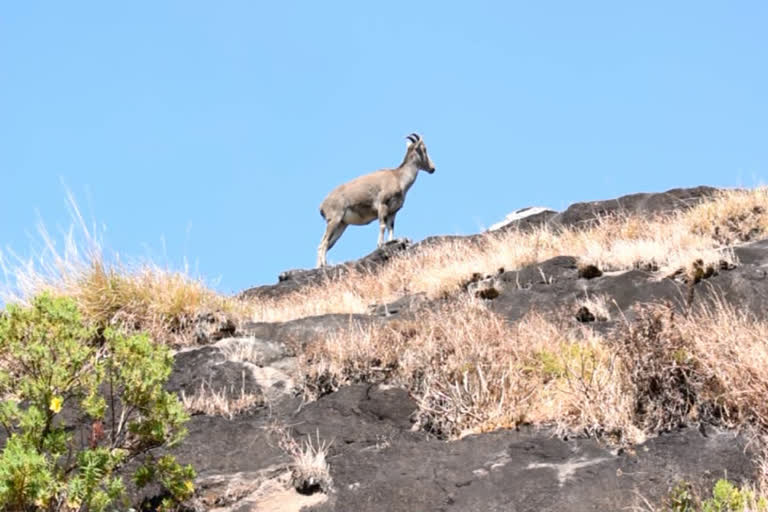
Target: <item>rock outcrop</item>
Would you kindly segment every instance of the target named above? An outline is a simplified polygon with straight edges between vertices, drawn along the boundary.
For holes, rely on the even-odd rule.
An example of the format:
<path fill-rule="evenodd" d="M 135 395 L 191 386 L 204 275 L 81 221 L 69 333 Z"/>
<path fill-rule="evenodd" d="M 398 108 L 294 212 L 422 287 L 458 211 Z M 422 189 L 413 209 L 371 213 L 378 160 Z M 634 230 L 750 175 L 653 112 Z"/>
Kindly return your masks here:
<path fill-rule="evenodd" d="M 425 295 L 407 295 L 394 303 L 372 307 L 369 315 L 326 315 L 279 323 L 245 323 L 216 342 L 177 353 L 169 388 L 191 394 L 204 381 L 210 388 L 227 394 L 247 392 L 260 398 L 251 409 L 232 418 L 195 414 L 189 424 L 189 437 L 174 450 L 181 462 L 194 464 L 199 471 L 197 508 L 209 510 L 401 511 L 577 511 L 642 509 L 647 503 L 660 504 L 675 483 L 683 480 L 704 489 L 723 476 L 740 483 L 755 478 L 754 454 L 745 435 L 704 425 L 692 425 L 655 437 L 626 451 L 597 440 L 579 437 L 561 438 L 548 430 L 529 427 L 468 436 L 456 441 L 445 442 L 415 428 L 412 415 L 418 406 L 405 390 L 369 384 L 349 385 L 307 404 L 296 392 L 295 371 L 296 353 L 314 338 L 354 324 L 382 325 L 429 303 Z M 580 268 L 577 259 L 565 255 L 519 269 L 473 279 L 462 291 L 486 300 L 489 307 L 512 322 L 533 310 L 565 313 L 608 330 L 617 320 L 631 321 L 635 304 L 663 301 L 683 310 L 700 301 L 723 300 L 762 316 L 768 305 L 768 239 L 733 249 L 740 265 L 715 270 L 705 279 L 687 283 L 681 276 L 661 276 L 646 270 L 606 273 L 597 268 Z M 526 229 L 535 225 L 570 226 L 587 224 L 600 215 L 621 212 L 652 215 L 690 206 L 714 193 L 713 188 L 703 187 L 654 194 L 637 194 L 610 201 L 575 204 L 562 213 L 545 212 L 503 225 L 498 229 Z M 383 266 L 392 255 L 434 242 L 434 238 L 415 245 L 403 240 L 392 243 L 356 262 L 319 270 L 293 271 L 282 274 L 277 284 L 247 289 L 243 297 L 277 297 L 353 269 Z M 290 486 L 292 460 L 284 447 L 288 439 L 331 443 L 327 451 L 333 489 L 314 488 L 315 494 L 301 494 Z M 608 316 L 582 309 L 584 296 L 609 296 Z"/>

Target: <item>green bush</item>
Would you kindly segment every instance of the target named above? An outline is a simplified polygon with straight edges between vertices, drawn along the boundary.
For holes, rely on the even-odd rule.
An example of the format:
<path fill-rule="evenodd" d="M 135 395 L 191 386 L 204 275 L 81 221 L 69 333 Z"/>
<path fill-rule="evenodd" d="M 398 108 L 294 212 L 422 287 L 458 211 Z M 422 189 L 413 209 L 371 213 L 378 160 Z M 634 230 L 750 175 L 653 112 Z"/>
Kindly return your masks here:
<path fill-rule="evenodd" d="M 753 491 L 746 488 L 740 489 L 730 482 L 724 479 L 718 480 L 713 489 L 713 497 L 705 501 L 702 506 L 703 512 L 762 512 L 768 510 L 768 501 L 762 497 L 756 497 Z"/>
<path fill-rule="evenodd" d="M 169 455 L 154 457 L 152 449 L 176 445 L 187 434 L 184 425 L 188 418 L 176 396 L 162 389 L 172 369 L 172 356 L 167 348 L 153 343 L 146 335 L 128 335 L 109 328 L 102 332 L 85 325 L 73 300 L 45 295 L 36 298 L 28 308 L 10 304 L 4 313 L 0 312 L 0 424 L 4 431 L 4 446 L 0 455 L 0 511 L 53 510 L 100 510 L 126 502 L 124 485 L 118 470 L 132 460 L 137 464 L 133 479 L 139 488 L 151 482 L 161 482 L 171 495 L 163 504 L 167 508 L 193 494 L 194 471 L 191 466 L 182 467 Z"/>
<path fill-rule="evenodd" d="M 739 488 L 726 479 L 719 479 L 712 490 L 712 498 L 701 501 L 692 490 L 692 486 L 686 482 L 679 482 L 668 496 L 665 510 L 675 512 L 768 512 L 768 500 L 761 496 L 757 496 L 755 492 L 748 487 Z"/>

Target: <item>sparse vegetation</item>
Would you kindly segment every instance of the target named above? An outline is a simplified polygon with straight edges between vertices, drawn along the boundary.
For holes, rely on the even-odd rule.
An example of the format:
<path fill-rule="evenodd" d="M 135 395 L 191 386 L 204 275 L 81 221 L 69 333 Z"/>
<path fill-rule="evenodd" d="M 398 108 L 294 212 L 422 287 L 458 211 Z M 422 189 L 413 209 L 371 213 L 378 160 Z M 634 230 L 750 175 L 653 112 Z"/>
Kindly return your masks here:
<path fill-rule="evenodd" d="M 644 308 L 638 322 L 626 325 L 618 340 L 620 354 L 630 375 L 635 398 L 635 422 L 653 431 L 674 427 L 687 421 L 701 419 L 731 427 L 755 423 L 768 428 L 768 409 L 763 398 L 768 390 L 768 381 L 765 370 L 768 359 L 768 347 L 764 344 L 768 331 L 767 323 L 722 302 L 718 302 L 710 306 L 698 308 L 689 315 L 676 314 L 669 306 L 653 306 Z"/>
<path fill-rule="evenodd" d="M 281 448 L 292 457 L 291 471 L 292 475 L 291 481 L 294 488 L 301 494 L 310 494 L 321 491 L 327 494 L 333 491 L 333 482 L 327 460 L 327 456 L 331 443 L 320 440 L 319 433 L 314 441 L 309 434 L 304 442 L 298 442 L 284 431 L 281 437 Z"/>
<path fill-rule="evenodd" d="M 608 321 L 612 319 L 611 311 L 610 298 L 604 295 L 594 295 L 590 296 L 585 290 L 585 295 L 579 306 L 583 307 L 592 314 L 597 321 Z"/>
<path fill-rule="evenodd" d="M 624 394 L 622 370 L 601 338 L 591 330 L 556 322 L 535 314 L 512 326 L 493 313 L 479 300 L 467 298 L 436 308 L 422 311 L 415 319 L 391 321 L 386 327 L 355 327 L 318 340 L 301 356 L 306 390 L 311 395 L 322 394 L 341 385 L 356 382 L 389 382 L 409 388 L 420 404 L 419 423 L 441 436 L 452 437 L 466 433 L 514 426 L 522 422 L 556 423 L 567 429 L 594 431 L 610 430 L 635 435 L 630 423 L 631 402 Z"/>
<path fill-rule="evenodd" d="M 222 416 L 232 419 L 238 414 L 264 402 L 264 398 L 260 395 L 245 391 L 243 375 L 243 382 L 240 389 L 239 394 L 233 389 L 223 389 L 216 391 L 208 384 L 201 382 L 199 390 L 195 394 L 187 395 L 183 390 L 181 394 L 181 400 L 186 410 L 191 414 L 202 413 L 208 415 Z"/>
<path fill-rule="evenodd" d="M 726 479 L 721 479 L 716 482 L 711 493 L 713 497 L 705 499 L 700 498 L 690 484 L 686 482 L 679 482 L 670 493 L 663 510 L 671 512 L 765 512 L 768 508 L 768 500 L 749 486 L 738 487 Z"/>
<path fill-rule="evenodd" d="M 245 316 L 246 310 L 241 302 L 217 294 L 205 286 L 202 281 L 189 277 L 188 272 L 171 270 L 148 262 L 130 265 L 122 263 L 118 255 L 105 256 L 100 240 L 84 222 L 73 198 L 69 195 L 69 201 L 77 229 L 71 229 L 63 240 L 56 240 L 41 224 L 39 233 L 43 248 L 28 261 L 0 250 L 0 269 L 6 278 L 5 286 L 0 289 L 0 299 L 8 303 L 24 303 L 44 292 L 57 296 L 69 297 L 76 301 L 79 310 L 87 323 L 101 328 L 115 326 L 135 332 L 147 332 L 155 340 L 169 344 L 188 344 L 193 341 L 194 320 L 199 312 L 226 311 Z"/>
<path fill-rule="evenodd" d="M 160 481 L 172 496 L 164 502 L 167 509 L 192 493 L 193 468 L 180 466 L 172 456 L 153 457 L 151 449 L 176 445 L 187 433 L 183 426 L 187 418 L 175 396 L 162 389 L 171 369 L 172 359 L 167 348 L 155 344 L 145 335 L 126 335 L 118 330 L 108 329 L 100 333 L 83 322 L 75 304 L 71 299 L 50 297 L 46 294 L 33 298 L 29 307 L 10 305 L 0 319 L 0 423 L 4 430 L 4 446 L 0 454 L 0 510 L 103 510 L 111 505 L 122 505 L 124 486 L 119 470 L 131 460 L 138 462 L 133 478 L 139 487 Z"/>
<path fill-rule="evenodd" d="M 327 460 L 329 451 L 333 443 L 321 440 L 318 431 L 314 440 L 308 433 L 305 440 L 297 440 L 291 433 L 291 427 L 279 421 L 274 421 L 265 427 L 276 439 L 281 450 L 290 457 L 290 484 L 298 493 L 308 495 L 317 492 L 329 493 L 333 492 L 333 480 L 330 474 L 330 468 Z"/>
<path fill-rule="evenodd" d="M 421 425 L 447 437 L 527 423 L 556 425 L 561 430 L 607 435 L 621 442 L 632 442 L 682 424 L 703 420 L 730 427 L 758 424 L 768 429 L 768 409 L 763 398 L 768 392 L 768 348 L 763 341 L 768 337 L 768 324 L 720 302 L 683 315 L 666 305 L 649 305 L 638 309 L 638 319 L 604 336 L 587 327 L 531 314 L 512 326 L 490 311 L 482 301 L 468 298 L 421 312 L 411 320 L 390 321 L 387 327 L 354 327 L 317 341 L 301 356 L 307 394 L 319 395 L 341 385 L 357 382 L 386 382 L 407 387 L 419 401 Z"/>

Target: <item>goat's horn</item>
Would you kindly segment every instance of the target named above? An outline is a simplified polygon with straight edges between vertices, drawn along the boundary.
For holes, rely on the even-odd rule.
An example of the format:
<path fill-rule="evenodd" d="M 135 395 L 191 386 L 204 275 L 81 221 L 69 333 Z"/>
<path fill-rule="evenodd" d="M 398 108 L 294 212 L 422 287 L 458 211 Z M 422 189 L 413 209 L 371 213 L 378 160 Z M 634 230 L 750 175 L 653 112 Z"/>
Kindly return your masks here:
<path fill-rule="evenodd" d="M 418 142 L 420 140 L 420 136 L 416 133 L 413 133 L 405 137 L 409 140 L 414 143 Z"/>

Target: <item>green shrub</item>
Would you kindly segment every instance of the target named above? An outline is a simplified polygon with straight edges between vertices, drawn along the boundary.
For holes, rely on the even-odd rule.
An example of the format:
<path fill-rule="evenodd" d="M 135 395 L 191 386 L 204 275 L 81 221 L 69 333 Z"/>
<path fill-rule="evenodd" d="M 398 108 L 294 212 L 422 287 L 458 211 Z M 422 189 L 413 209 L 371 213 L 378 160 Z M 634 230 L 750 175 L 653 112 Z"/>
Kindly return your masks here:
<path fill-rule="evenodd" d="M 665 510 L 673 512 L 768 512 L 768 499 L 756 495 L 755 491 L 748 487 L 739 488 L 729 481 L 721 478 L 716 483 L 712 492 L 712 498 L 703 501 L 694 493 L 691 485 L 686 482 L 678 483 L 667 498 Z"/>
<path fill-rule="evenodd" d="M 111 504 L 116 506 L 125 501 L 124 485 L 118 470 L 132 460 L 139 466 L 132 477 L 139 488 L 153 481 L 161 482 L 172 496 L 163 503 L 167 508 L 193 494 L 194 471 L 190 466 L 182 467 L 170 456 L 153 457 L 151 449 L 175 446 L 186 434 L 183 424 L 189 419 L 176 396 L 162 389 L 172 369 L 172 356 L 167 348 L 153 343 L 146 335 L 129 336 L 111 328 L 100 333 L 84 324 L 73 300 L 43 295 L 36 298 L 28 308 L 9 304 L 5 313 L 0 313 L 0 425 L 4 430 L 5 444 L 0 455 L 0 511 L 52 510 L 103 510 Z"/>
<path fill-rule="evenodd" d="M 740 489 L 730 482 L 724 479 L 718 480 L 713 489 L 713 497 L 705 501 L 702 506 L 703 512 L 762 512 L 768 510 L 768 501 L 762 497 L 756 498 L 754 491 L 745 488 Z"/>
<path fill-rule="evenodd" d="M 546 380 L 561 379 L 573 375 L 583 378 L 588 381 L 592 379 L 595 371 L 600 363 L 601 355 L 596 350 L 584 343 L 569 341 L 562 341 L 552 349 L 542 349 L 533 353 L 527 366 L 526 370 L 537 372 Z"/>

